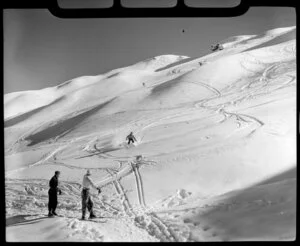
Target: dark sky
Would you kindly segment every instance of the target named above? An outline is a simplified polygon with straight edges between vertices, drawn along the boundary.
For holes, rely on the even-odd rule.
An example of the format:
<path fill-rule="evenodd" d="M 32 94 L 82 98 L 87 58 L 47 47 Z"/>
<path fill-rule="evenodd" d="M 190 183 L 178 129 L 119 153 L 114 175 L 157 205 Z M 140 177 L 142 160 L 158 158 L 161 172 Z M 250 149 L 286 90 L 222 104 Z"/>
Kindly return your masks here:
<path fill-rule="evenodd" d="M 168 54 L 183 55 L 193 57 L 199 57 L 209 53 L 210 45 L 231 36 L 249 34 L 258 34 L 272 28 L 296 25 L 295 8 L 269 7 L 256 7 L 250 9 L 247 13 L 239 17 L 223 18 L 181 18 L 97 19 L 62 19 L 55 17 L 47 10 L 38 9 L 34 10 L 26 9 L 4 9 L 4 93 L 25 90 L 34 90 L 56 85 L 73 78 L 85 75 L 96 75 L 125 66 L 159 55 Z"/>

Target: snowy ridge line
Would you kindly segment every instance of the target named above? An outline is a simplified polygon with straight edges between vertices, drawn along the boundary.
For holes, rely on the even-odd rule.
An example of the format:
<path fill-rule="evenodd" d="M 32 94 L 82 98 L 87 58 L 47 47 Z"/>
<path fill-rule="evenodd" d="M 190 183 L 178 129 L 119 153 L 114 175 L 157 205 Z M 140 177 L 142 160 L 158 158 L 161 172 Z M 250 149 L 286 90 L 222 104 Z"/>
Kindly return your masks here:
<path fill-rule="evenodd" d="M 195 58 L 194 60 L 186 62 L 170 68 L 168 70 L 178 69 L 178 68 L 193 64 L 193 63 L 197 63 L 205 61 L 206 62 L 211 62 L 215 60 L 219 57 L 226 56 L 223 54 L 229 55 L 233 55 L 238 53 L 242 53 L 244 50 L 247 51 L 247 49 L 251 48 L 269 41 L 277 37 L 275 34 L 275 36 L 263 34 L 266 35 L 262 38 L 257 38 L 260 35 L 252 35 L 245 39 L 241 40 L 243 42 L 239 42 L 229 49 L 224 49 L 220 51 L 212 53 L 209 54 L 200 58 Z M 294 29 L 284 31 L 279 34 L 280 36 L 292 31 Z M 253 42 L 253 38 L 254 39 L 256 38 L 256 42 Z M 246 43 L 251 39 L 251 42 Z"/>
<path fill-rule="evenodd" d="M 260 39 L 256 39 L 256 42 L 252 42 L 245 44 L 240 44 L 238 43 L 234 45 L 231 49 L 224 49 L 217 52 L 211 53 L 209 53 L 209 54 L 199 58 L 195 58 L 194 60 L 169 68 L 168 70 L 171 70 L 177 69 L 185 66 L 195 64 L 193 63 L 206 62 L 211 62 L 216 60 L 220 57 L 223 57 L 240 53 L 247 50 L 248 49 L 264 43 L 271 40 L 277 36 L 268 36 L 266 35 L 265 37 Z M 292 30 L 288 30 L 283 32 L 279 35 L 282 35 L 291 31 Z M 258 36 L 259 35 L 254 35 L 250 38 L 252 39 Z M 249 41 L 250 40 L 246 39 L 245 42 Z M 167 70 L 163 70 L 163 71 L 167 71 Z"/>

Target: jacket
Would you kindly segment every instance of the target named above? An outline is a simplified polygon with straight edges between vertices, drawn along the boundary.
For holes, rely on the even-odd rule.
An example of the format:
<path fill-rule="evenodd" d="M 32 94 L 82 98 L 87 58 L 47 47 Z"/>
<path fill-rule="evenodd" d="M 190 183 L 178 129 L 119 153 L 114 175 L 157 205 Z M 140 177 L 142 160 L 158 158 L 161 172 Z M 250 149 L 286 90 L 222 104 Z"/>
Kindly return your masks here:
<path fill-rule="evenodd" d="M 60 190 L 58 186 L 59 185 L 58 178 L 54 175 L 49 182 L 50 190 L 55 191 L 59 191 L 60 193 Z"/>
<path fill-rule="evenodd" d="M 129 134 L 126 138 L 126 140 L 130 139 L 134 139 L 132 140 L 137 141 L 133 134 Z"/>
<path fill-rule="evenodd" d="M 91 178 L 87 175 L 84 175 L 82 184 L 83 188 L 90 189 L 90 187 L 93 187 L 94 189 L 98 189 L 98 188 L 94 183 Z"/>

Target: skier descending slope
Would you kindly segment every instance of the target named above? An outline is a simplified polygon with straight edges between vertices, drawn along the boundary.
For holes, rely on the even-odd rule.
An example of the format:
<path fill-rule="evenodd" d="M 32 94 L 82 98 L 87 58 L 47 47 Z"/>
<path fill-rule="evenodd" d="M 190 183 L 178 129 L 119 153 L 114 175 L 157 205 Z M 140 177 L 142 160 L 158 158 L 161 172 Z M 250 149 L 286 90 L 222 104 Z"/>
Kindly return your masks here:
<path fill-rule="evenodd" d="M 131 133 L 126 137 L 126 141 L 128 141 L 128 145 L 130 145 L 131 141 L 133 143 L 137 141 L 134 135 L 133 136 L 133 132 L 129 132 Z"/>
<path fill-rule="evenodd" d="M 87 170 L 87 172 L 84 176 L 82 186 L 83 184 L 83 189 L 81 194 L 82 198 L 82 219 L 85 220 L 86 207 L 90 213 L 89 219 L 91 219 L 96 218 L 96 217 L 93 211 L 93 202 L 90 193 L 90 187 L 94 187 L 93 188 L 98 190 L 98 195 L 101 191 L 101 189 L 95 185 L 90 177 L 91 175 L 90 170 Z"/>
<path fill-rule="evenodd" d="M 52 216 L 57 215 L 55 211 L 57 206 L 57 193 L 59 193 L 61 195 L 62 192 L 61 191 L 59 187 L 58 189 L 58 179 L 60 175 L 60 171 L 55 171 L 55 174 L 51 179 L 49 183 L 50 188 L 48 192 L 49 197 L 48 208 L 49 211 L 48 216 L 50 217 L 54 217 Z"/>

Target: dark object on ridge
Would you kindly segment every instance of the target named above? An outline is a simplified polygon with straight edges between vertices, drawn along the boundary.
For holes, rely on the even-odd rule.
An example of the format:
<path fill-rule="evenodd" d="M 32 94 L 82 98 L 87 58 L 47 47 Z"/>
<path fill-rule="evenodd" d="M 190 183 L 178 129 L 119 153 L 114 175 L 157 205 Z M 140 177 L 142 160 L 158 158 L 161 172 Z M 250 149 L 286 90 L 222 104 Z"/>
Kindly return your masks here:
<path fill-rule="evenodd" d="M 217 44 L 215 45 L 211 45 L 211 50 L 214 51 L 219 50 L 223 50 L 224 48 L 221 44 Z"/>

